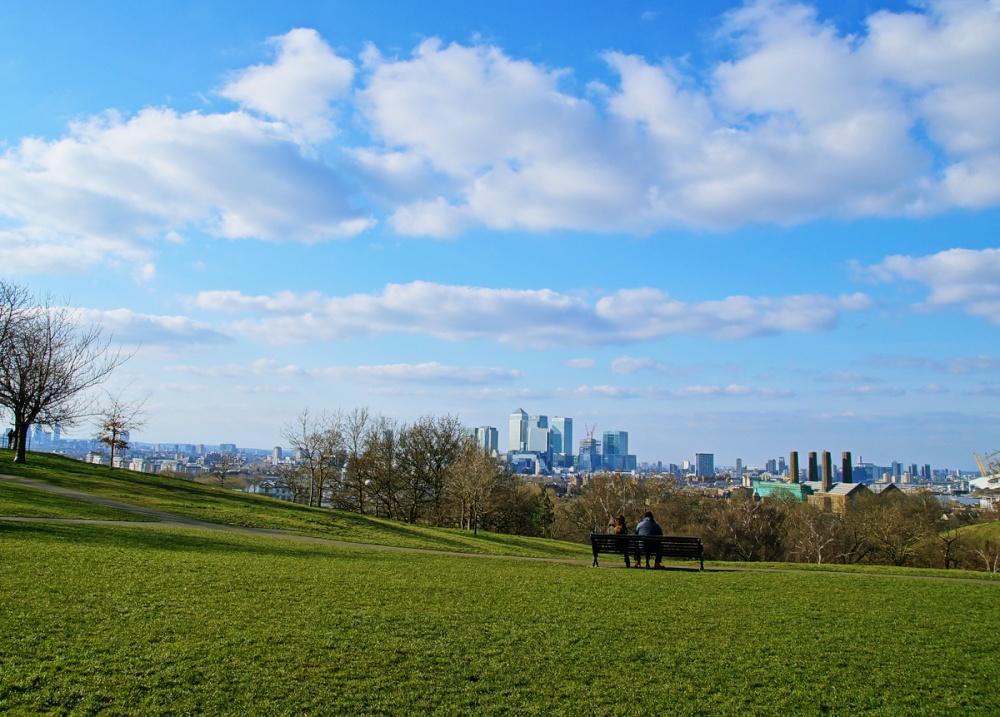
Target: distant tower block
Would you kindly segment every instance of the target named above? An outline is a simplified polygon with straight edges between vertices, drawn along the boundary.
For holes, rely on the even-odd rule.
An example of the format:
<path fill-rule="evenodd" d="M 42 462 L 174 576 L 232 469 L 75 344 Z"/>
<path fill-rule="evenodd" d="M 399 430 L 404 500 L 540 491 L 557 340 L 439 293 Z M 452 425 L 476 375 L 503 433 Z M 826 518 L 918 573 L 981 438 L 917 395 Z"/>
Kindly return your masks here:
<path fill-rule="evenodd" d="M 842 453 L 842 483 L 853 483 L 852 455 L 850 451 L 846 451 Z"/>
<path fill-rule="evenodd" d="M 813 451 L 808 453 L 808 482 L 819 482 L 819 477 L 817 459 L 817 453 Z"/>
<path fill-rule="evenodd" d="M 794 484 L 799 483 L 799 468 L 798 451 L 791 451 L 789 458 L 789 472 L 790 482 Z"/>
<path fill-rule="evenodd" d="M 832 478 L 832 462 L 831 453 L 825 450 L 822 454 L 822 492 L 830 492 L 833 483 Z"/>

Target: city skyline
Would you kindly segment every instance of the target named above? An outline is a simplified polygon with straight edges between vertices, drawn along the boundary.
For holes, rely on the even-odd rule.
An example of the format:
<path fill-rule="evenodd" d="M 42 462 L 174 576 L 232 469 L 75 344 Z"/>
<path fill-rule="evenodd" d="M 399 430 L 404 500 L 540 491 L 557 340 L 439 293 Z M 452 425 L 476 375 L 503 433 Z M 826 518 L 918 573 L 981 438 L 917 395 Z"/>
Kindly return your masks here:
<path fill-rule="evenodd" d="M 648 2 L 625 8 L 598 2 L 504 3 L 305 2 L 284 7 L 262 2 L 106 3 L 98 8 L 45 0 L 7 9 L 0 33 L 0 88 L 8 110 L 0 119 L 0 276 L 65 300 L 137 352 L 107 387 L 147 398 L 148 424 L 133 437 L 265 447 L 280 443 L 281 430 L 300 412 L 368 407 L 402 421 L 453 413 L 467 426 L 498 426 L 518 404 L 531 413 L 574 418 L 579 439 L 586 425 L 628 432 L 629 452 L 648 462 L 712 452 L 719 465 L 759 463 L 795 450 L 974 469 L 973 453 L 1000 449 L 1000 245 L 1000 77 L 1000 11 L 988 0 L 945 2 Z M 63 433 L 89 435 L 85 423 Z"/>

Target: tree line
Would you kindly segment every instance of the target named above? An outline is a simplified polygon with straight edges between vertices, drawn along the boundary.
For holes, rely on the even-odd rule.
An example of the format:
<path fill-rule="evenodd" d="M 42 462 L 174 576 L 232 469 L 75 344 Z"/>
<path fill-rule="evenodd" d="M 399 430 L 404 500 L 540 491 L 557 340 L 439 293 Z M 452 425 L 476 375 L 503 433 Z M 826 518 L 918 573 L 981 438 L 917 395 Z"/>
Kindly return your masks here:
<path fill-rule="evenodd" d="M 563 498 L 518 474 L 474 443 L 455 416 L 424 416 L 407 425 L 363 407 L 347 411 L 312 413 L 304 409 L 282 434 L 296 454 L 296 462 L 278 467 L 278 481 L 296 502 L 345 510 L 403 522 L 588 542 L 590 533 L 607 532 L 614 516 L 621 514 L 632 529 L 649 509 L 666 533 L 702 537 L 709 560 L 859 564 L 1000 570 L 1000 543 L 963 527 L 1000 518 L 996 511 L 973 511 L 943 506 L 933 494 L 894 491 L 880 495 L 862 492 L 844 515 L 828 512 L 815 505 L 792 498 L 758 499 L 740 490 L 731 499 L 680 489 L 672 479 L 603 473 L 591 475 L 579 493 Z"/>
<path fill-rule="evenodd" d="M 633 529 L 643 513 L 650 509 L 666 534 L 698 536 L 703 540 L 707 558 L 727 561 L 863 564 L 1000 571 L 1000 540 L 991 539 L 991 532 L 966 529 L 975 524 L 1000 520 L 997 510 L 972 510 L 942 505 L 933 494 L 925 491 L 911 494 L 895 491 L 883 494 L 861 493 L 844 515 L 826 512 L 817 506 L 791 497 L 758 499 L 741 490 L 731 499 L 679 489 L 671 479 L 638 479 L 631 476 L 600 474 L 592 476 L 579 495 L 557 503 L 551 535 L 558 538 L 585 541 L 590 532 L 607 532 L 612 517 L 621 513 Z"/>
<path fill-rule="evenodd" d="M 466 436 L 456 416 L 423 416 L 408 425 L 361 407 L 348 411 L 314 413 L 304 409 L 283 431 L 283 436 L 295 454 L 295 462 L 279 466 L 277 480 L 295 502 L 338 509 L 405 522 L 533 536 L 546 535 L 553 518 L 551 499 L 545 491 L 510 471 Z"/>

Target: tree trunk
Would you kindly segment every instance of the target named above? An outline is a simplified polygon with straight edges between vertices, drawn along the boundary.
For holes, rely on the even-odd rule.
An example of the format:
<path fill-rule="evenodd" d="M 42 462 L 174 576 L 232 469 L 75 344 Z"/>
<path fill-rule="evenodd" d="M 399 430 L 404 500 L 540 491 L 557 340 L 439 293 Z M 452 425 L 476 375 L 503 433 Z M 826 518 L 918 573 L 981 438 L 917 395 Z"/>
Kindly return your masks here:
<path fill-rule="evenodd" d="M 26 464 L 26 452 L 27 434 L 26 427 L 19 417 L 15 417 L 16 450 L 16 454 L 13 462 L 16 464 Z"/>

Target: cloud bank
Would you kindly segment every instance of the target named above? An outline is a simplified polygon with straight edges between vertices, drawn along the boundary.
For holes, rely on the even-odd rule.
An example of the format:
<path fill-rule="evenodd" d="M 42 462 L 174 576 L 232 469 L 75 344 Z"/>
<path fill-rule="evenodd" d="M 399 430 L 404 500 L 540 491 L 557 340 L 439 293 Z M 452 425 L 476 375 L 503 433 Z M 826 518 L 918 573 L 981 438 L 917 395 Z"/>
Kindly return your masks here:
<path fill-rule="evenodd" d="M 860 269 L 861 274 L 882 282 L 906 281 L 924 285 L 930 290 L 926 301 L 916 307 L 922 310 L 957 308 L 969 315 L 983 318 L 991 324 L 1000 325 L 1000 249 L 969 250 L 957 248 L 922 257 L 898 255 L 888 257 L 878 264 Z"/>
<path fill-rule="evenodd" d="M 725 229 L 752 224 L 791 224 L 816 218 L 903 215 L 995 206 L 1000 198 L 1000 11 L 988 0 L 941 0 L 909 11 L 872 13 L 858 35 L 846 35 L 803 4 L 759 0 L 720 17 L 717 38 L 729 48 L 728 56 L 712 66 L 688 69 L 681 59 L 657 61 L 611 48 L 596 48 L 616 77 L 612 83 L 573 76 L 579 93 L 566 90 L 573 68 L 552 68 L 512 56 L 496 45 L 422 41 L 408 57 L 385 57 L 373 46 L 357 58 L 340 57 L 313 29 L 301 28 L 271 39 L 272 60 L 233 72 L 214 96 L 233 106 L 182 114 L 168 107 L 110 111 L 72 124 L 58 139 L 23 138 L 0 157 L 0 245 L 11 272 L 78 267 L 109 261 L 147 265 L 142 273 L 152 277 L 156 241 L 196 230 L 218 238 L 313 242 L 355 236 L 381 221 L 399 235 L 449 237 L 474 228 L 529 231 L 570 230 L 646 234 L 678 227 Z M 352 133 L 338 131 L 341 117 L 352 117 Z M 969 310 L 996 316 L 993 304 Z"/>
<path fill-rule="evenodd" d="M 497 289 L 418 282 L 387 285 L 381 294 L 357 294 L 340 297 L 324 297 L 317 293 L 295 294 L 287 291 L 270 296 L 249 296 L 234 291 L 205 291 L 193 298 L 192 305 L 198 309 L 218 312 L 258 314 L 232 323 L 231 331 L 256 339 L 276 343 L 334 340 L 386 334 L 418 334 L 449 341 L 492 340 L 509 345 L 538 347 L 628 344 L 678 335 L 698 335 L 731 340 L 789 332 L 825 331 L 833 328 L 843 312 L 867 309 L 872 304 L 862 293 L 835 298 L 818 295 L 792 296 L 779 298 L 734 296 L 717 301 L 683 302 L 658 289 L 623 289 L 590 302 L 550 290 Z M 622 372 L 647 368 L 618 364 Z"/>

